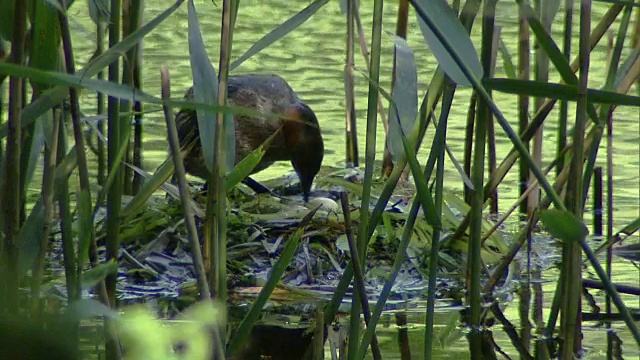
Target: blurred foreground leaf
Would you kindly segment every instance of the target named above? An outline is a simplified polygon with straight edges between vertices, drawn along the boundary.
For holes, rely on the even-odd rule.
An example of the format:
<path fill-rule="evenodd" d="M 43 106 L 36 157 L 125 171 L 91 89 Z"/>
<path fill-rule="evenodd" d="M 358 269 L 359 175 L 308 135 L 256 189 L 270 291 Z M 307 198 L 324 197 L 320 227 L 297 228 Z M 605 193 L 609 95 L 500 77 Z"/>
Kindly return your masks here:
<path fill-rule="evenodd" d="M 117 273 L 118 269 L 118 263 L 113 259 L 105 263 L 102 263 L 95 267 L 83 273 L 81 286 L 85 289 L 93 287 L 103 280 L 109 275 Z"/>
<path fill-rule="evenodd" d="M 552 235 L 565 242 L 574 241 L 582 242 L 588 233 L 588 230 L 584 223 L 571 212 L 567 210 L 548 209 L 540 211 L 539 216 L 545 226 Z"/>

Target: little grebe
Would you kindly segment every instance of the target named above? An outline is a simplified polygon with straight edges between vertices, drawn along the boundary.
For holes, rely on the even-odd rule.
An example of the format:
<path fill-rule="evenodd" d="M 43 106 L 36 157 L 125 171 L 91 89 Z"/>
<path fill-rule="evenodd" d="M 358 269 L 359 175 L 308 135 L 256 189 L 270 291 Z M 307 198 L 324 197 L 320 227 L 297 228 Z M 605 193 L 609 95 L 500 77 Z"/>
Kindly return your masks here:
<path fill-rule="evenodd" d="M 230 76 L 228 80 L 228 102 L 230 106 L 240 107 L 256 110 L 264 116 L 258 117 L 239 115 L 234 116 L 236 142 L 235 147 L 236 155 L 235 160 L 236 164 L 259 146 L 276 131 L 280 130 L 266 150 L 265 154 L 252 173 L 256 173 L 265 169 L 277 161 L 290 160 L 299 178 L 305 201 L 307 201 L 313 181 L 320 168 L 324 153 L 324 146 L 317 118 L 312 110 L 300 100 L 285 80 L 276 75 L 252 75 Z M 198 122 L 195 110 L 182 109 L 176 116 L 176 122 L 181 148 L 193 142 L 193 146 L 183 159 L 187 173 L 207 180 L 209 173 L 204 161 L 198 130 Z M 184 99 L 193 99 L 193 88 L 189 88 Z M 248 184 L 255 189 L 260 186 L 252 180 Z M 282 117 L 275 118 L 267 115 L 278 114 Z"/>

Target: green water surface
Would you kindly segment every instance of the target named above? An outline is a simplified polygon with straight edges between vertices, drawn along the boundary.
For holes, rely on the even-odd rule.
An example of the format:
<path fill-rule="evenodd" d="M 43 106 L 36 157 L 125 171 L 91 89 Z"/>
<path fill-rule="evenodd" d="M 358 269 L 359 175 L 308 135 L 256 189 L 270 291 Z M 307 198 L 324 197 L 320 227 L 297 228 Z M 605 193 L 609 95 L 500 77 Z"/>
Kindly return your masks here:
<path fill-rule="evenodd" d="M 344 96 L 345 34 L 345 17 L 341 15 L 338 1 L 331 1 L 317 12 L 311 19 L 282 39 L 246 61 L 232 73 L 275 73 L 285 78 L 299 95 L 317 114 L 324 138 L 326 151 L 324 165 L 340 165 L 344 160 L 345 101 Z M 170 69 L 173 96 L 179 98 L 192 83 L 187 38 L 187 8 L 185 4 L 144 40 L 143 83 L 145 91 L 160 96 L 160 67 L 166 65 Z M 615 223 L 619 228 L 638 216 L 640 149 L 640 108 L 618 107 L 614 114 L 614 202 L 616 206 Z M 307 2 L 245 0 L 241 2 L 234 38 L 232 60 L 238 57 L 269 31 L 304 7 Z M 168 148 L 165 138 L 165 123 L 159 112 L 145 116 L 145 169 L 152 170 L 166 157 Z M 414 52 L 418 69 L 419 97 L 423 97 L 437 64 L 425 43 L 415 20 L 415 14 L 410 12 L 408 40 Z M 70 11 L 75 52 L 80 64 L 87 61 L 95 49 L 94 28 L 83 4 L 77 4 Z M 220 34 L 221 8 L 208 1 L 196 1 L 203 38 L 213 64 L 217 69 Z M 448 144 L 458 161 L 462 161 L 465 126 L 470 90 L 458 88 L 449 120 Z M 389 90 L 392 68 L 393 34 L 395 27 L 395 3 L 387 3 L 385 9 L 381 66 L 381 85 Z M 502 38 L 513 58 L 517 62 L 517 9 L 515 3 L 500 1 L 495 22 L 502 28 Z M 368 81 L 356 71 L 355 83 L 360 155 L 364 154 Z M 590 87 L 598 88 L 603 85 L 606 72 L 606 46 L 602 40 L 591 56 Z M 558 111 L 554 110 L 548 117 L 544 132 L 543 160 L 547 165 L 554 157 Z M 496 103 L 513 127 L 517 130 L 517 105 L 516 96 L 494 93 Z M 500 202 L 510 204 L 518 196 L 517 171 L 511 171 L 499 189 Z M 144 16 L 147 22 L 169 6 L 168 1 L 146 0 Z M 511 150 L 510 141 L 497 125 L 496 129 L 498 162 Z M 445 186 L 463 189 L 454 165 L 447 159 Z M 292 169 L 288 163 L 280 163 L 255 176 L 259 179 L 272 178 Z M 361 6 L 361 14 L 366 36 L 370 38 L 372 7 L 366 0 Z M 377 159 L 380 160 L 384 143 L 384 128 L 379 124 L 377 135 Z M 560 43 L 563 13 L 558 13 L 553 29 L 556 40 Z M 600 19 L 608 7 L 596 1 L 593 11 L 594 22 Z M 356 68 L 361 71 L 367 71 L 362 54 L 356 49 Z M 505 77 L 501 57 L 497 59 L 496 77 Z M 472 40 L 479 48 L 480 32 L 477 25 L 472 33 Z M 422 147 L 429 147 L 434 131 L 430 128 Z M 604 141 L 598 165 L 605 166 Z M 550 81 L 559 81 L 558 73 L 551 69 Z M 574 103 L 569 110 L 569 122 L 575 117 Z M 578 47 L 577 32 L 572 45 L 574 55 Z M 89 111 L 92 102 L 86 101 L 85 112 Z M 623 53 L 623 60 L 631 52 L 627 49 Z"/>
<path fill-rule="evenodd" d="M 345 34 L 346 18 L 340 14 L 339 1 L 331 1 L 307 22 L 287 36 L 245 62 L 234 73 L 275 73 L 285 78 L 299 95 L 317 114 L 324 138 L 326 151 L 324 165 L 339 166 L 344 160 L 345 101 L 344 96 Z M 160 67 L 165 65 L 170 69 L 173 96 L 177 98 L 192 84 L 187 37 L 187 3 L 144 40 L 143 85 L 146 92 L 160 96 Z M 618 229 L 637 217 L 639 209 L 640 127 L 640 108 L 620 107 L 615 110 L 614 137 L 614 180 L 615 228 Z M 307 5 L 309 1 L 261 0 L 243 0 L 240 6 L 234 38 L 232 59 L 237 58 L 265 34 Z M 70 11 L 74 47 L 79 68 L 88 61 L 95 48 L 95 31 L 86 9 L 86 2 L 78 2 Z M 144 117 L 145 133 L 144 168 L 151 172 L 167 155 L 165 122 L 157 111 Z M 205 44 L 216 69 L 220 36 L 221 2 L 196 1 Z M 408 40 L 414 51 L 419 72 L 419 97 L 423 96 L 437 63 L 425 44 L 415 19 L 415 14 L 411 11 Z M 469 89 L 458 89 L 449 122 L 447 143 L 458 160 L 462 159 L 466 117 L 470 93 Z M 389 90 L 392 65 L 393 34 L 395 30 L 396 2 L 386 2 L 383 31 L 383 55 L 381 61 L 381 85 Z M 517 9 L 515 3 L 503 1 L 498 4 L 497 22 L 502 28 L 502 37 L 515 61 L 517 45 Z M 364 154 L 364 136 L 368 82 L 356 72 L 356 103 L 358 122 L 360 155 Z M 602 40 L 591 56 L 590 86 L 597 88 L 603 85 L 606 72 L 606 46 Z M 590 358 L 602 358 L 606 343 L 604 330 L 586 328 L 584 345 L 590 350 Z M 547 164 L 555 153 L 555 129 L 559 112 L 554 109 L 545 125 L 543 155 Z M 517 171 L 515 167 L 499 188 L 500 203 L 510 205 L 518 196 Z M 515 96 L 494 93 L 495 101 L 513 127 L 517 129 L 517 104 Z M 420 359 L 423 329 L 419 324 L 425 315 L 419 311 L 411 319 L 410 334 L 414 359 Z M 385 351 L 385 359 L 399 358 L 396 343 L 394 326 L 380 330 L 380 339 Z M 616 281 L 630 285 L 638 283 L 638 273 L 633 266 L 621 262 L 616 268 Z M 467 344 L 464 338 L 438 354 L 438 358 L 468 358 Z M 172 1 L 146 0 L 145 5 L 145 22 L 154 17 L 170 5 Z M 447 160 L 445 186 L 451 189 L 462 189 L 460 178 L 451 162 Z M 274 177 L 291 170 L 289 163 L 278 163 L 255 177 L 259 180 Z M 361 13 L 366 35 L 369 39 L 372 15 L 372 2 L 361 0 Z M 500 161 L 511 148 L 508 138 L 497 128 L 497 156 Z M 622 323 L 615 325 L 621 330 L 627 356 L 638 355 L 638 350 Z M 517 356 L 505 335 L 496 330 L 497 341 L 509 354 Z M 596 22 L 607 10 L 607 3 L 594 2 L 593 18 Z M 93 95 L 84 93 L 83 109 L 86 114 L 93 114 Z M 377 159 L 381 158 L 384 139 L 383 127 L 379 124 L 377 135 Z M 551 281 L 544 286 L 549 302 L 555 287 L 554 274 L 549 273 L 544 276 Z M 559 43 L 563 15 L 558 13 L 553 30 Z M 358 70 L 367 71 L 361 52 L 356 50 L 356 66 Z M 446 312 L 437 315 L 438 323 L 436 331 L 444 327 L 450 312 Z M 517 306 L 514 302 L 505 312 L 517 324 Z M 504 77 L 503 60 L 499 57 L 497 62 L 496 77 Z M 480 31 L 477 25 L 472 34 L 473 43 L 480 45 Z M 638 307 L 638 298 L 624 297 L 629 305 Z M 423 146 L 430 144 L 434 128 L 430 128 Z M 604 142 L 598 164 L 604 166 Z M 575 116 L 575 106 L 570 106 L 570 122 Z M 574 36 L 573 53 L 577 50 L 578 37 Z M 551 82 L 560 78 L 552 69 Z M 623 59 L 631 52 L 625 49 Z M 426 150 L 420 160 L 425 162 Z"/>

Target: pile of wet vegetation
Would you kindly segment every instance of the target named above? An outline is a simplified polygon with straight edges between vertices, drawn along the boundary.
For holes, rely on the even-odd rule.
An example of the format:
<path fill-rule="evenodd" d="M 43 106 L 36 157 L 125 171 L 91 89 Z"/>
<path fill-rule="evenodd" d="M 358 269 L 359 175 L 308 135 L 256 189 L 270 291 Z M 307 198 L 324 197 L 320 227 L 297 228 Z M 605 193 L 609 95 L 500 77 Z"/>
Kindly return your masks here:
<path fill-rule="evenodd" d="M 300 188 L 294 176 L 287 176 L 264 182 L 273 189 L 273 193 L 257 194 L 242 184 L 229 191 L 228 201 L 227 265 L 228 271 L 227 283 L 231 297 L 243 302 L 248 297 L 252 297 L 268 277 L 286 242 L 301 225 L 302 219 L 312 211 L 317 211 L 306 226 L 297 250 L 280 281 L 281 292 L 277 301 L 286 302 L 285 292 L 296 303 L 298 294 L 314 301 L 328 300 L 333 293 L 350 259 L 347 231 L 357 238 L 361 186 L 361 175 L 356 169 L 340 170 L 327 168 L 319 178 L 317 187 L 307 204 L 296 191 Z M 180 200 L 169 195 L 159 194 L 150 198 L 136 216 L 122 224 L 122 247 L 119 260 L 118 297 L 125 304 L 153 299 L 176 300 L 183 304 L 190 304 L 197 296 L 196 278 Z M 384 285 L 393 264 L 410 205 L 414 200 L 414 186 L 408 181 L 404 181 L 397 188 L 382 216 L 382 222 L 376 229 L 367 249 L 365 280 L 369 298 L 375 299 Z M 441 277 L 438 281 L 438 297 L 454 304 L 461 304 L 464 282 L 464 259 L 467 245 L 464 238 L 456 240 L 452 239 L 453 232 L 462 220 L 467 207 L 457 194 L 451 193 L 447 195 L 446 220 L 438 259 Z M 405 307 L 413 301 L 423 300 L 426 293 L 430 245 L 433 230 L 424 219 L 417 219 L 388 306 L 392 310 L 396 301 L 402 301 Z M 486 243 L 483 255 L 488 264 L 495 262 L 506 248 L 506 243 L 501 232 L 494 232 Z M 189 185 L 195 201 L 194 206 L 204 206 L 206 193 L 201 182 L 194 182 Z M 340 200 L 341 191 L 348 194 L 351 221 L 347 230 Z M 196 216 L 198 235 L 201 240 L 204 217 Z M 98 216 L 98 229 L 105 218 Z M 380 189 L 378 183 L 373 192 L 374 196 Z M 490 228 L 491 224 L 488 219 L 485 227 Z M 99 245 L 104 237 L 98 236 Z M 195 211 L 202 216 L 205 211 Z"/>

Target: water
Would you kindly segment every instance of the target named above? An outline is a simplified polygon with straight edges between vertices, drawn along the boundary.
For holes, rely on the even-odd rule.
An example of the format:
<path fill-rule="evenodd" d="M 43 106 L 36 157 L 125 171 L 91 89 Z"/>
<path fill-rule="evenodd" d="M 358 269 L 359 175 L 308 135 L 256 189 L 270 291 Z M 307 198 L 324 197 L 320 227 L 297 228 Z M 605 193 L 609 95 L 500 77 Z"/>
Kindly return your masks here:
<path fill-rule="evenodd" d="M 344 159 L 344 94 L 343 75 L 345 59 L 345 18 L 341 16 L 338 1 L 331 1 L 307 22 L 286 37 L 242 64 L 234 73 L 276 73 L 285 78 L 298 93 L 316 112 L 322 129 L 326 148 L 325 165 L 339 165 Z M 179 98 L 191 84 L 187 37 L 187 10 L 186 4 L 144 40 L 143 81 L 145 91 L 155 95 L 160 93 L 159 67 L 166 65 L 171 71 L 173 96 Z M 638 182 L 640 131 L 639 108 L 619 107 L 615 111 L 614 140 L 614 181 L 615 229 L 619 229 L 638 216 Z M 277 25 L 300 10 L 304 4 L 282 0 L 261 1 L 244 0 L 239 11 L 232 58 L 236 58 Z M 93 26 L 88 17 L 85 2 L 78 2 L 70 12 L 74 45 L 79 67 L 86 63 L 94 50 Z M 157 111 L 145 117 L 145 169 L 152 170 L 166 157 L 165 124 Z M 408 41 L 414 51 L 419 71 L 419 97 L 423 96 L 437 63 L 425 45 L 415 20 L 415 15 L 411 11 Z M 456 94 L 449 123 L 448 144 L 458 160 L 462 159 L 465 121 L 470 90 L 460 88 Z M 219 39 L 220 8 L 207 1 L 196 1 L 205 44 L 216 69 Z M 383 54 L 381 61 L 381 86 L 389 89 L 392 66 L 392 46 L 396 8 L 394 3 L 387 2 L 384 19 Z M 514 3 L 502 2 L 498 8 L 497 23 L 503 26 L 503 39 L 515 60 L 517 43 L 516 8 Z M 356 73 L 356 105 L 358 122 L 360 154 L 363 154 L 368 82 Z M 604 330 L 585 324 L 585 344 L 591 358 L 601 358 L 606 343 Z M 597 88 L 603 84 L 606 64 L 606 46 L 600 43 L 593 54 L 590 86 Z M 419 312 L 410 316 L 410 336 L 414 358 L 420 358 L 424 313 Z M 545 126 L 543 156 L 548 164 L 555 151 L 555 130 L 557 114 L 554 110 Z M 502 207 L 516 199 L 518 191 L 516 171 L 512 171 L 498 189 Z M 496 103 L 513 126 L 517 126 L 516 97 L 509 95 L 495 94 Z M 380 339 L 385 351 L 385 359 L 397 356 L 394 325 L 380 329 Z M 627 263 L 621 262 L 615 266 L 616 282 L 637 285 L 637 270 Z M 437 356 L 444 358 L 468 358 L 466 342 L 463 338 Z M 144 17 L 148 21 L 170 5 L 168 1 L 147 0 Z M 461 189 L 461 183 L 452 163 L 448 160 L 444 184 L 449 188 Z M 621 322 L 616 325 L 627 345 L 624 352 L 628 356 L 639 355 L 634 342 Z M 257 179 L 271 178 L 291 169 L 290 165 L 282 162 L 257 175 Z M 502 159 L 511 148 L 508 138 L 497 128 L 497 157 Z M 366 35 L 369 39 L 372 10 L 369 2 L 362 2 L 361 13 Z M 545 273 L 546 300 L 550 301 L 557 275 L 554 269 Z M 494 331 L 497 341 L 511 355 L 515 354 L 504 334 L 496 327 Z M 384 139 L 383 128 L 378 126 L 377 159 L 381 158 Z M 599 19 L 606 9 L 606 4 L 595 2 L 592 19 Z M 452 312 L 438 314 L 437 333 L 444 325 Z M 363 72 L 366 67 L 360 52 L 356 50 L 356 67 Z M 505 310 L 511 320 L 517 319 L 516 302 Z M 496 77 L 505 77 L 501 58 L 497 59 Z M 91 113 L 91 96 L 84 95 L 85 113 Z M 623 296 L 628 305 L 638 307 L 638 298 Z M 475 45 L 481 42 L 477 25 L 472 36 Z M 558 36 L 561 29 L 559 14 L 553 32 Z M 430 144 L 433 131 L 431 127 L 423 144 Z M 551 81 L 559 80 L 559 76 L 552 70 Z M 598 165 L 604 165 L 604 146 Z M 578 37 L 574 35 L 574 53 L 578 46 Z M 570 118 L 574 118 L 575 110 L 572 106 L 569 111 Z M 623 59 L 630 53 L 625 49 Z M 590 213 L 584 220 L 589 221 Z"/>
<path fill-rule="evenodd" d="M 303 100 L 309 104 L 317 114 L 322 129 L 326 151 L 324 165 L 338 165 L 344 161 L 344 94 L 343 75 L 345 59 L 345 18 L 341 16 L 338 2 L 329 2 L 308 21 L 293 32 L 242 64 L 232 73 L 277 73 L 286 79 Z M 188 55 L 187 32 L 187 9 L 185 4 L 145 39 L 143 67 L 144 90 L 157 96 L 160 92 L 159 70 L 163 64 L 169 67 L 171 74 L 173 96 L 179 98 L 191 84 L 191 73 Z M 615 227 L 620 228 L 638 216 L 638 178 L 640 133 L 638 108 L 618 107 L 615 113 L 614 137 Z M 303 5 L 280 0 L 265 2 L 243 1 L 239 11 L 234 41 L 232 60 L 238 57 L 278 24 L 302 9 Z M 414 52 L 419 72 L 419 98 L 423 97 L 437 63 L 424 42 L 411 11 L 408 40 Z M 145 167 L 152 170 L 166 157 L 165 124 L 159 112 L 146 117 Z M 462 161 L 465 121 L 470 93 L 469 89 L 459 89 L 456 93 L 449 123 L 448 144 L 457 159 Z M 207 1 L 196 1 L 203 38 L 209 54 L 216 68 L 218 63 L 220 8 Z M 71 9 L 74 42 L 80 65 L 88 60 L 94 49 L 93 26 L 82 3 Z M 381 85 L 389 89 L 392 66 L 393 33 L 395 28 L 395 5 L 387 5 L 385 9 L 381 66 Z M 516 4 L 504 2 L 498 7 L 497 24 L 502 26 L 503 38 L 515 62 L 517 45 Z M 356 73 L 356 101 L 360 154 L 364 153 L 364 130 L 366 126 L 366 104 L 368 81 Z M 603 85 L 606 72 L 606 46 L 600 43 L 591 57 L 590 86 L 597 88 Z M 557 110 L 549 115 L 545 125 L 543 155 L 547 165 L 555 153 L 555 133 Z M 515 96 L 495 93 L 495 101 L 513 127 L 517 129 L 517 112 Z M 503 205 L 512 202 L 518 196 L 517 173 L 513 170 L 499 188 L 499 195 Z M 153 18 L 169 5 L 166 1 L 148 0 L 144 15 L 146 20 Z M 511 148 L 510 142 L 497 125 L 497 158 L 502 159 Z M 447 186 L 461 189 L 458 175 L 452 163 L 447 158 L 445 181 Z M 257 175 L 258 179 L 271 178 L 291 169 L 289 164 L 280 163 Z M 364 1 L 360 9 L 366 36 L 370 39 L 371 5 Z M 595 3 L 592 17 L 596 22 L 607 9 L 606 4 Z M 377 134 L 378 161 L 384 144 L 384 132 L 380 124 Z M 356 49 L 356 67 L 362 71 L 367 70 L 363 58 Z M 499 57 L 497 62 L 496 77 L 506 77 L 503 70 L 503 60 Z M 480 44 L 480 31 L 477 25 L 472 34 L 474 44 Z M 558 14 L 557 23 L 553 29 L 556 39 L 560 39 L 561 27 Z M 434 130 L 430 127 L 423 147 L 430 145 Z M 598 165 L 605 166 L 604 142 Z M 550 81 L 557 81 L 560 77 L 551 69 Z M 578 46 L 578 37 L 574 35 L 574 54 Z M 571 121 L 576 112 L 572 106 L 569 111 Z M 625 50 L 623 60 L 631 51 Z"/>

